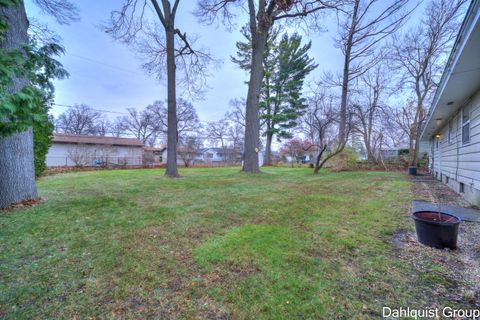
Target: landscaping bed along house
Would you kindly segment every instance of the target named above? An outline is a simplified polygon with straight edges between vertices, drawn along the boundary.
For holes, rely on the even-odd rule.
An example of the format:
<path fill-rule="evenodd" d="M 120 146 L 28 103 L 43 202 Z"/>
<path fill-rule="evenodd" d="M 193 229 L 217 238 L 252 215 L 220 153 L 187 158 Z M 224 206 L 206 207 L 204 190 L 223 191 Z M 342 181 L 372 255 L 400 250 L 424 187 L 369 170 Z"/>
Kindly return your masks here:
<path fill-rule="evenodd" d="M 480 307 L 478 223 L 461 222 L 457 250 L 440 250 L 427 247 L 418 243 L 411 214 L 412 200 L 430 200 L 433 192 L 452 203 L 466 205 L 437 182 L 426 183 L 409 179 L 406 174 L 383 172 L 323 172 L 314 176 L 309 168 L 271 168 L 257 175 L 243 174 L 236 168 L 182 169 L 180 179 L 165 178 L 161 169 L 73 172 L 44 177 L 37 181 L 42 202 L 34 206 L 0 213 L 0 318 L 9 319 L 25 318 L 36 319 L 62 318 L 77 319 L 99 318 L 232 319 L 358 319 L 381 318 L 383 307 L 396 308 L 476 308 Z"/>

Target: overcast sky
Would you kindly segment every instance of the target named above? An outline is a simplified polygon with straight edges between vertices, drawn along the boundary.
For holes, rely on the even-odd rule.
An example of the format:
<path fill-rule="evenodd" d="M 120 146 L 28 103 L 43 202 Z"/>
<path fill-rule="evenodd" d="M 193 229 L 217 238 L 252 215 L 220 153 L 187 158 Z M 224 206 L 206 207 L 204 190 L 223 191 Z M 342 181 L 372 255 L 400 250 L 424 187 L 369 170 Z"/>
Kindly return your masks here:
<path fill-rule="evenodd" d="M 65 26 L 58 25 L 51 17 L 43 14 L 33 5 L 31 0 L 26 0 L 28 15 L 48 24 L 49 28 L 57 32 L 62 37 L 62 43 L 67 53 L 59 59 L 71 75 L 68 79 L 55 82 L 56 92 L 55 103 L 61 105 L 86 104 L 98 109 L 110 111 L 109 118 L 114 118 L 131 107 L 141 109 L 156 100 L 164 100 L 166 96 L 166 84 L 149 76 L 140 68 L 141 62 L 132 49 L 120 43 L 115 42 L 99 27 L 108 20 L 111 11 L 120 9 L 123 1 L 115 0 L 91 0 L 73 1 L 79 6 L 81 21 Z M 238 29 L 247 22 L 246 16 L 238 16 L 237 27 L 229 33 L 222 25 L 206 26 L 200 24 L 192 13 L 194 0 L 181 1 L 176 25 L 182 30 L 199 36 L 198 45 L 208 48 L 215 57 L 223 61 L 220 66 L 208 80 L 209 90 L 205 93 L 205 100 L 193 102 L 202 121 L 219 120 L 229 108 L 229 101 L 234 98 L 245 97 L 247 88 L 245 84 L 248 75 L 231 62 L 229 57 L 236 53 L 235 42 L 243 39 Z M 338 27 L 334 15 L 324 18 L 325 33 L 311 33 L 307 36 L 312 42 L 311 56 L 319 66 L 310 76 L 308 80 L 319 79 L 323 71 L 340 72 L 342 64 L 342 58 L 340 50 L 334 47 L 333 38 Z M 65 111 L 65 107 L 54 106 L 52 113 L 56 116 Z M 418 19 L 419 14 L 415 14 L 410 21 Z M 304 42 L 308 39 L 304 35 Z"/>

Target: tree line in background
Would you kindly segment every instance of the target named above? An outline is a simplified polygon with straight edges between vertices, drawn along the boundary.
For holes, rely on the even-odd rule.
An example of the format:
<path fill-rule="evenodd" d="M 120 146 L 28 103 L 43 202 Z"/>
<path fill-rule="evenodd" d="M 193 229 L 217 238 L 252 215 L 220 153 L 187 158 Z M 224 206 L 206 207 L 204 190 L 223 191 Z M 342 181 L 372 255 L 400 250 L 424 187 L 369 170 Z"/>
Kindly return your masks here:
<path fill-rule="evenodd" d="M 400 29 L 413 10 L 402 10 L 409 1 L 397 1 L 382 9 L 379 1 L 347 1 L 340 14 L 337 44 L 344 58 L 343 72 L 337 75 L 326 74 L 313 90 L 313 94 L 308 99 L 308 108 L 302 117 L 301 128 L 308 141 L 291 140 L 284 144 L 283 151 L 303 149 L 304 154 L 307 150 L 315 154 L 314 169 L 315 174 L 331 158 L 342 152 L 347 144 L 353 146 L 355 140 L 359 138 L 370 163 L 377 164 L 381 159 L 380 149 L 407 146 L 410 166 L 418 166 L 421 129 L 447 59 L 460 25 L 459 17 L 466 0 L 440 0 L 428 2 L 419 22 L 406 30 Z"/>
<path fill-rule="evenodd" d="M 143 109 L 129 108 L 127 114 L 110 121 L 103 112 L 84 104 L 71 106 L 63 113 L 53 120 L 55 127 L 55 132 L 67 134 L 122 137 L 135 137 L 146 146 L 154 147 L 161 145 L 166 145 L 167 141 L 166 137 L 168 133 L 167 108 L 163 101 L 157 101 Z M 214 147 L 219 147 L 226 150 L 232 149 L 239 150 L 243 149 L 243 127 L 236 117 L 235 109 L 231 112 L 227 112 L 223 118 L 218 121 L 201 122 L 192 103 L 180 99 L 177 103 L 178 109 L 176 126 L 179 146 L 176 151 L 195 145 L 197 149 L 207 144 Z"/>
<path fill-rule="evenodd" d="M 459 19 L 465 0 L 431 0 L 426 4 L 424 14 L 406 30 L 405 23 L 416 10 L 418 3 L 406 0 L 394 1 L 389 4 L 378 0 L 324 0 L 320 1 L 250 0 L 241 1 L 219 0 L 199 0 L 194 14 L 206 25 L 219 21 L 230 28 L 238 17 L 238 11 L 247 13 L 247 24 L 243 29 L 245 40 L 237 43 L 238 53 L 232 60 L 249 73 L 247 97 L 233 101 L 234 108 L 225 120 L 210 123 L 202 129 L 220 145 L 225 145 L 224 132 L 243 131 L 244 172 L 259 172 L 258 153 L 262 146 L 261 135 L 265 136 L 268 162 L 270 158 L 272 141 L 290 138 L 295 130 L 300 129 L 309 140 L 309 148 L 315 151 L 315 173 L 327 162 L 360 136 L 371 162 L 378 162 L 378 151 L 382 146 L 397 145 L 406 142 L 409 148 L 409 164 L 415 166 L 418 162 L 421 129 L 448 54 L 459 27 Z M 168 152 L 166 176 L 177 177 L 177 144 L 194 145 L 188 122 L 195 122 L 196 114 L 191 112 L 191 104 L 180 97 L 197 98 L 205 93 L 206 80 L 216 62 L 210 52 L 197 45 L 197 39 L 183 32 L 176 22 L 182 0 L 141 0 L 125 2 L 119 10 L 113 12 L 104 29 L 114 40 L 127 44 L 140 54 L 146 72 L 160 79 L 167 74 L 167 102 L 156 102 L 142 111 L 130 109 L 125 117 L 110 123 L 93 112 L 89 117 L 98 118 L 91 122 L 67 115 L 55 121 L 75 128 L 76 132 L 99 133 L 127 131 L 148 144 L 166 133 Z M 41 27 L 29 24 L 23 0 L 2 0 L 0 4 L 0 54 L 4 67 L 0 73 L 0 164 L 1 186 L 0 208 L 22 200 L 35 198 L 33 134 L 43 132 L 43 137 L 53 129 L 47 115 L 54 88 L 50 80 L 68 75 L 54 58 L 63 51 L 54 38 L 38 40 L 32 34 Z M 300 35 L 284 33 L 285 27 L 307 27 L 306 35 L 321 32 L 325 14 L 335 13 L 338 21 L 336 45 L 343 58 L 343 69 L 337 74 L 325 73 L 321 80 L 311 85 L 311 93 L 304 89 L 305 77 L 317 66 L 308 53 L 311 48 L 310 42 L 303 44 Z M 44 11 L 52 15 L 63 25 L 79 18 L 77 7 L 70 1 L 34 0 Z M 48 150 L 47 138 L 41 150 Z"/>

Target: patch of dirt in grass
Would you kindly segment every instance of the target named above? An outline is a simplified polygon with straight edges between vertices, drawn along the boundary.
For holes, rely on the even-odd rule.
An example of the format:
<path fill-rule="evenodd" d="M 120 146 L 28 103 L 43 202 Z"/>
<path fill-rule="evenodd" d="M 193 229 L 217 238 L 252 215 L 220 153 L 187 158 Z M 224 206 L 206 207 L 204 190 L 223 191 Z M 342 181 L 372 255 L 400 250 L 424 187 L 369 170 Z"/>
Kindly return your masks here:
<path fill-rule="evenodd" d="M 45 201 L 41 198 L 35 198 L 37 199 L 33 199 L 25 200 L 21 202 L 12 204 L 6 208 L 0 209 L 0 214 L 5 213 L 10 213 L 16 211 L 27 209 L 27 208 L 35 206 Z"/>
<path fill-rule="evenodd" d="M 206 292 L 206 288 L 219 287 L 224 287 L 227 281 L 235 281 L 234 276 L 229 279 L 225 277 L 226 273 L 215 270 L 208 272 L 200 270 L 192 254 L 192 249 L 215 233 L 207 228 L 190 229 L 181 231 L 177 230 L 170 223 L 151 227 L 138 231 L 129 247 L 133 251 L 137 250 L 140 259 L 147 261 L 151 271 L 166 276 L 165 280 L 154 288 L 150 287 L 138 288 L 144 296 L 143 300 L 137 296 L 108 301 L 106 307 L 114 317 L 132 318 L 133 317 L 171 319 L 183 318 L 210 319 L 231 319 L 230 315 L 225 306 L 208 296 Z"/>
<path fill-rule="evenodd" d="M 440 305 L 447 301 L 453 302 L 468 307 L 480 307 L 480 245 L 478 238 L 480 231 L 480 223 L 464 222 L 460 224 L 457 250 L 451 250 L 447 249 L 441 250 L 422 245 L 418 241 L 415 231 L 399 230 L 392 236 L 392 243 L 398 250 L 398 257 L 412 267 L 417 273 L 420 281 L 426 282 L 432 285 L 434 294 L 431 298 L 433 303 Z M 470 205 L 459 195 L 442 183 L 433 179 L 426 178 L 417 180 L 413 179 L 412 190 L 416 197 L 422 200 L 433 201 L 466 207 Z M 406 219 L 410 219 L 410 210 L 406 210 Z"/>

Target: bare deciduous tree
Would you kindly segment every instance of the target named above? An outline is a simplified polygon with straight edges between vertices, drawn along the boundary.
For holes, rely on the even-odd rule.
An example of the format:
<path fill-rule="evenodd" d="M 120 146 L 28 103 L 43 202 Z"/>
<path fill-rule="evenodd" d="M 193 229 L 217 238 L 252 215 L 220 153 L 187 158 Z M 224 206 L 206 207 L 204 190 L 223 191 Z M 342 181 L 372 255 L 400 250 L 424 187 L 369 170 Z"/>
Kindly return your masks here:
<path fill-rule="evenodd" d="M 203 22 L 211 23 L 218 18 L 222 19 L 226 23 L 230 24 L 235 16 L 233 9 L 239 9 L 248 12 L 249 21 L 248 25 L 250 30 L 252 51 L 251 56 L 250 78 L 248 84 L 248 90 L 246 102 L 245 123 L 245 137 L 244 160 L 243 172 L 259 173 L 259 168 L 258 155 L 260 143 L 259 97 L 264 76 L 263 59 L 266 48 L 269 33 L 275 22 L 284 19 L 291 19 L 297 17 L 304 17 L 310 15 L 315 15 L 326 9 L 334 8 L 338 5 L 340 1 L 330 0 L 307 1 L 302 0 L 294 1 L 262 0 L 233 1 L 231 0 L 199 0 L 197 14 Z"/>
<path fill-rule="evenodd" d="M 134 108 L 130 108 L 126 110 L 130 113 L 122 118 L 122 129 L 128 132 L 134 136 L 144 144 L 152 146 L 154 145 L 157 138 L 162 131 L 162 124 L 157 122 L 155 116 L 148 108 L 144 110 L 138 111 Z"/>
<path fill-rule="evenodd" d="M 175 0 L 125 0 L 124 4 L 120 10 L 112 12 L 110 25 L 104 29 L 115 39 L 134 46 L 134 47 L 146 61 L 143 66 L 148 73 L 155 74 L 159 79 L 167 70 L 167 102 L 168 106 L 167 119 L 167 166 L 165 174 L 170 177 L 178 177 L 176 153 L 178 139 L 177 132 L 177 70 L 183 74 L 178 80 L 187 86 L 187 90 L 199 91 L 203 88 L 206 71 L 206 66 L 211 60 L 210 55 L 206 52 L 194 49 L 192 39 L 179 29 L 175 23 L 180 3 L 185 1 Z M 152 10 L 149 3 L 153 6 Z"/>
<path fill-rule="evenodd" d="M 124 134 L 125 130 L 125 126 L 123 122 L 123 117 L 117 117 L 111 124 L 110 122 L 109 131 L 110 135 L 114 137 L 122 137 Z"/>
<path fill-rule="evenodd" d="M 327 82 L 341 87 L 340 115 L 338 130 L 339 128 L 339 142 L 346 139 L 347 122 L 349 113 L 347 109 L 349 102 L 349 95 L 351 84 L 354 80 L 360 77 L 382 59 L 382 53 L 378 51 L 379 46 L 384 39 L 399 29 L 412 10 L 402 12 L 409 0 L 398 0 L 385 5 L 383 1 L 375 0 L 349 0 L 343 10 L 343 16 L 339 24 L 339 36 L 337 40 L 337 45 L 341 50 L 344 58 L 342 74 L 339 81 L 334 80 L 331 76 L 327 76 Z"/>
<path fill-rule="evenodd" d="M 383 107 L 381 112 L 382 114 L 382 126 L 385 139 L 386 145 L 393 148 L 399 147 L 403 145 L 409 141 L 410 130 L 410 126 L 414 117 L 415 109 L 413 106 L 413 103 L 410 103 L 410 107 L 406 106 L 399 107 L 397 106 L 393 107 L 388 105 Z"/>
<path fill-rule="evenodd" d="M 239 152 L 241 149 L 243 145 L 244 141 L 244 127 L 235 122 L 230 121 L 226 120 L 229 122 L 229 126 L 227 131 L 227 135 L 226 135 L 228 140 L 231 144 L 232 147 L 235 152 Z"/>
<path fill-rule="evenodd" d="M 383 139 L 382 128 L 382 117 L 385 113 L 382 113 L 382 97 L 386 92 L 388 79 L 385 73 L 386 69 L 384 65 L 379 64 L 370 70 L 361 77 L 359 92 L 357 101 L 352 106 L 352 112 L 354 119 L 353 124 L 353 130 L 361 135 L 367 153 L 368 161 L 373 163 L 377 163 L 377 154 Z"/>
<path fill-rule="evenodd" d="M 79 104 L 81 105 L 76 105 L 59 115 L 58 119 L 55 121 L 56 131 L 60 133 L 65 133 L 83 135 L 94 135 L 96 132 L 96 126 L 100 121 L 104 120 L 102 113 L 97 111 L 93 109 L 89 106 L 84 104 Z"/>
<path fill-rule="evenodd" d="M 395 38 L 392 44 L 392 59 L 396 66 L 396 70 L 400 71 L 402 75 L 400 81 L 401 86 L 413 93 L 415 104 L 414 113 L 411 108 L 411 104 L 407 102 L 406 107 L 399 115 L 402 122 L 411 116 L 408 134 L 410 142 L 409 159 L 410 166 L 417 166 L 420 143 L 421 128 L 426 116 L 426 104 L 430 100 L 439 80 L 446 57 L 452 46 L 458 30 L 459 22 L 458 17 L 466 0 L 434 0 L 427 4 L 425 15 L 416 27 Z"/>
<path fill-rule="evenodd" d="M 100 118 L 96 123 L 94 129 L 95 135 L 102 136 L 106 136 L 110 135 L 111 124 L 110 121 L 104 118 Z"/>
<path fill-rule="evenodd" d="M 185 167 L 191 166 L 194 162 L 198 152 L 203 145 L 202 140 L 197 136 L 193 135 L 189 135 L 179 140 L 179 146 L 177 150 L 177 153 L 184 163 Z"/>
<path fill-rule="evenodd" d="M 182 134 L 194 133 L 198 133 L 201 129 L 201 124 L 193 104 L 183 99 L 178 99 L 177 104 L 177 112 L 176 121 L 177 139 L 182 139 Z M 154 120 L 161 129 L 163 133 L 168 134 L 168 110 L 165 105 L 162 101 L 155 101 L 153 104 L 148 106 L 147 109 L 154 116 Z"/>
<path fill-rule="evenodd" d="M 303 117 L 303 122 L 302 126 L 305 134 L 312 142 L 312 147 L 316 153 L 314 168 L 314 174 L 317 174 L 326 162 L 343 151 L 346 145 L 351 129 L 351 115 L 347 116 L 346 136 L 344 140 L 340 140 L 338 134 L 338 128 L 340 120 L 340 111 L 338 107 L 338 103 L 334 97 L 325 93 L 324 91 L 317 90 L 316 94 L 309 99 L 309 107 L 306 113 Z"/>
<path fill-rule="evenodd" d="M 231 110 L 226 113 L 225 118 L 232 122 L 233 122 L 241 126 L 245 129 L 245 107 L 246 103 L 244 99 L 233 99 L 229 102 Z"/>
<path fill-rule="evenodd" d="M 227 147 L 228 149 L 227 141 L 229 132 L 229 124 L 226 120 L 222 119 L 221 120 L 208 123 L 206 127 L 206 135 L 207 139 L 209 139 L 211 143 L 216 144 L 214 145 L 220 144 L 220 146 L 224 155 L 223 159 L 225 162 L 228 158 L 224 156 L 227 154 Z"/>

